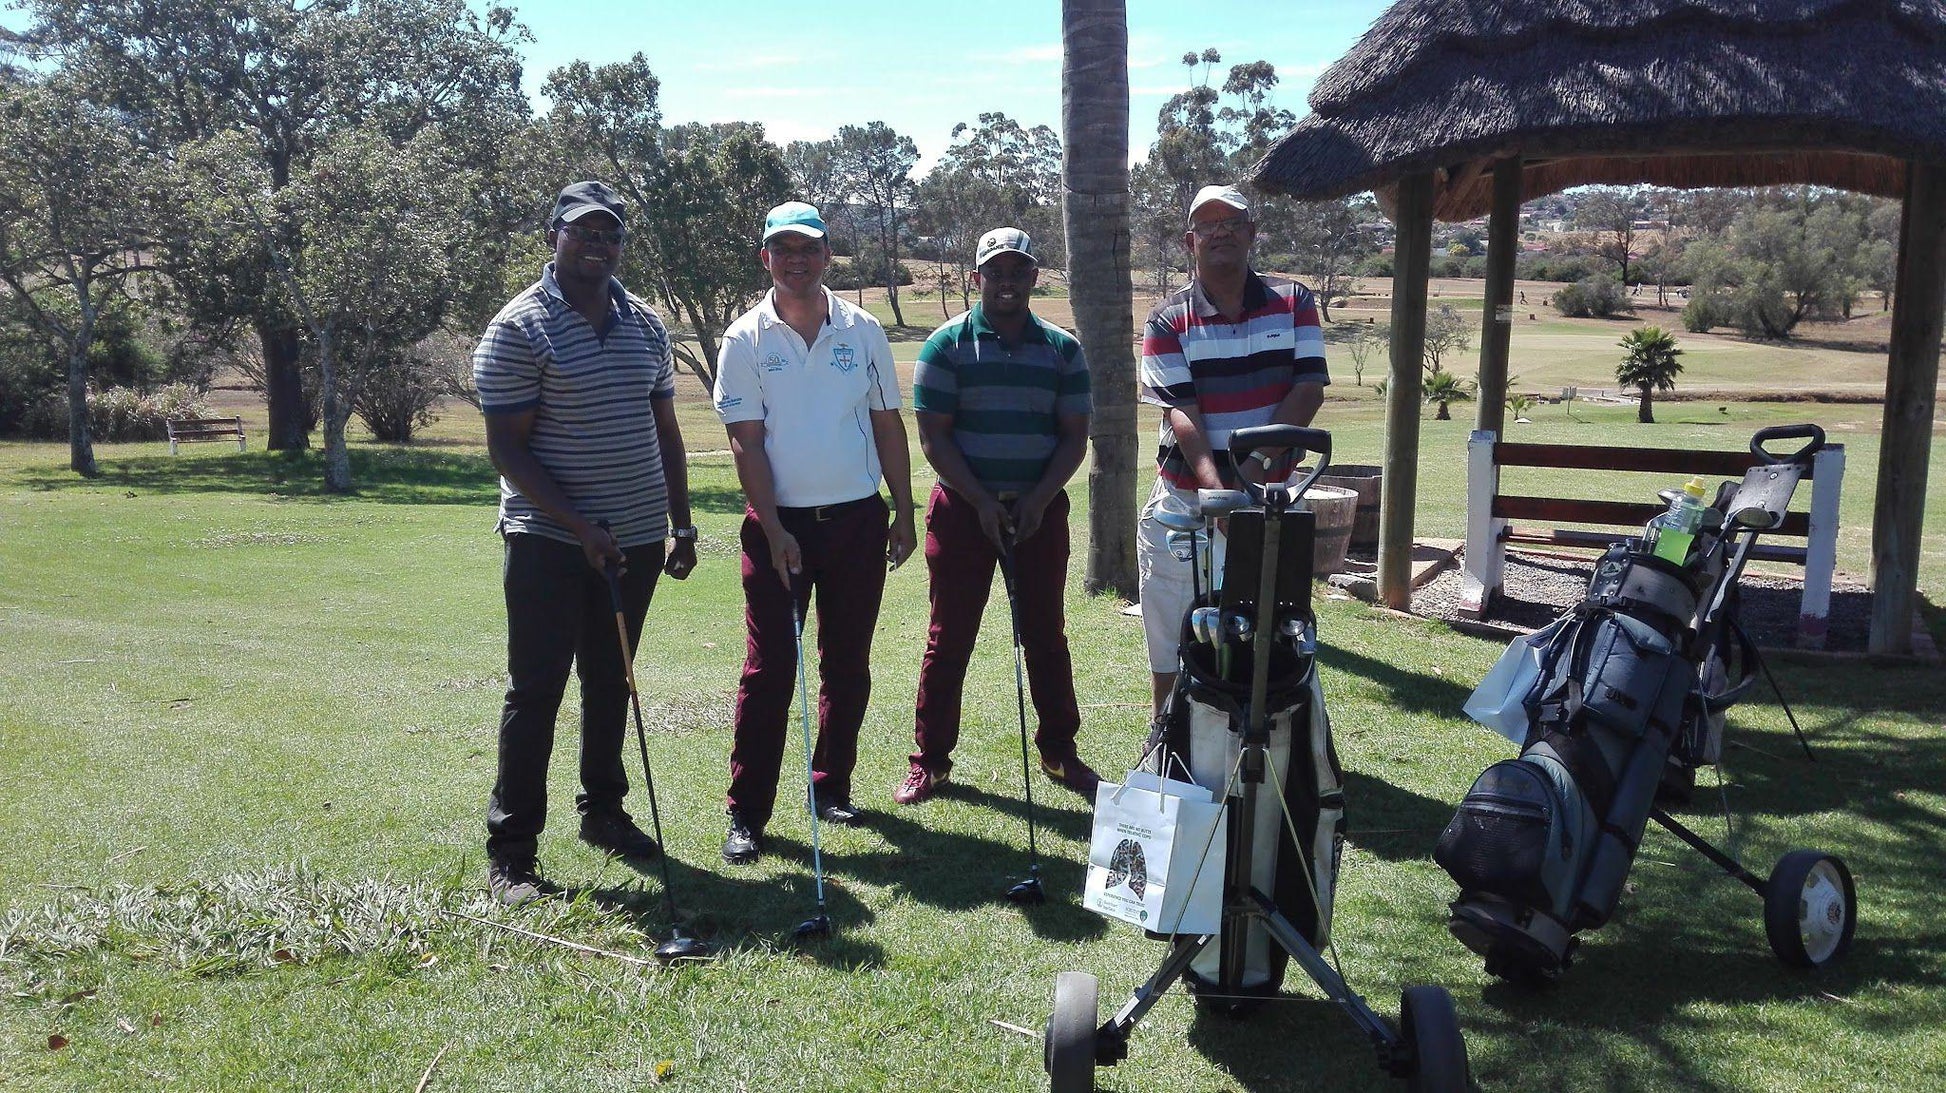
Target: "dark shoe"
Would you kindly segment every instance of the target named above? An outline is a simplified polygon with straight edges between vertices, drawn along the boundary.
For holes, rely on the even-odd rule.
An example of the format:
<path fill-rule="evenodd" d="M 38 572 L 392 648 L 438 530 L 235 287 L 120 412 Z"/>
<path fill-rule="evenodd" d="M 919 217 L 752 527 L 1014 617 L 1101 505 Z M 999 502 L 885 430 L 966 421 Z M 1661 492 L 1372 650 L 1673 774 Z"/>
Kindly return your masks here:
<path fill-rule="evenodd" d="M 894 791 L 893 798 L 896 803 L 903 805 L 916 805 L 933 797 L 949 780 L 949 773 L 943 772 L 936 774 L 917 764 L 913 764 L 903 782 Z"/>
<path fill-rule="evenodd" d="M 584 814 L 581 819 L 579 835 L 582 841 L 611 855 L 640 860 L 653 860 L 660 852 L 660 846 L 638 827 L 626 813 L 618 809 L 605 809 Z"/>
<path fill-rule="evenodd" d="M 840 826 L 861 826 L 864 822 L 864 814 L 847 799 L 834 797 L 814 797 L 816 813 L 820 821 Z"/>
<path fill-rule="evenodd" d="M 732 864 L 748 864 L 757 861 L 761 847 L 761 832 L 748 826 L 737 812 L 731 811 L 729 815 L 728 832 L 721 851 L 724 862 Z"/>
<path fill-rule="evenodd" d="M 560 891 L 557 887 L 540 876 L 537 862 L 529 861 L 520 863 L 490 860 L 489 871 L 489 892 L 496 901 L 510 908 L 519 907 Z"/>
<path fill-rule="evenodd" d="M 1091 768 L 1077 757 L 1055 760 L 1042 756 L 1041 769 L 1050 779 L 1092 801 L 1101 779 Z"/>

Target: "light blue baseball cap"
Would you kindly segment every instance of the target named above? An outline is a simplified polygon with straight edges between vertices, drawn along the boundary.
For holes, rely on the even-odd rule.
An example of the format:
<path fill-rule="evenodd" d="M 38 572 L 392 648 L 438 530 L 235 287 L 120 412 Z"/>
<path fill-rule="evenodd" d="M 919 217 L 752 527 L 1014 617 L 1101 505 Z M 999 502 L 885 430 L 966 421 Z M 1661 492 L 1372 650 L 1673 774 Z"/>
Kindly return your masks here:
<path fill-rule="evenodd" d="M 771 209 L 766 217 L 762 239 L 766 242 L 774 235 L 785 232 L 793 232 L 817 239 L 825 238 L 828 229 L 817 208 L 804 202 L 793 201 L 781 204 Z"/>

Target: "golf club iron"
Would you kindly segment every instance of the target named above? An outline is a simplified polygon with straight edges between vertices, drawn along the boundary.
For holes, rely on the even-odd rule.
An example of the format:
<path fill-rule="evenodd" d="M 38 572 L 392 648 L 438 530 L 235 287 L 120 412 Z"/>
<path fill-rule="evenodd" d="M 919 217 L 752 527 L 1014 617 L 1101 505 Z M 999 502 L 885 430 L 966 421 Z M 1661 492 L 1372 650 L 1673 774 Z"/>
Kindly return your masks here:
<path fill-rule="evenodd" d="M 793 931 L 793 937 L 802 940 L 828 937 L 831 932 L 831 923 L 826 906 L 821 861 L 820 822 L 815 792 L 813 750 L 803 636 L 803 611 L 792 587 L 791 592 L 796 648 L 799 700 L 807 775 L 806 790 L 813 840 L 814 877 L 816 885 L 817 915 L 798 924 Z"/>
<path fill-rule="evenodd" d="M 1010 902 L 1022 905 L 1037 905 L 1045 902 L 1037 850 L 1036 821 L 1024 710 L 1025 692 L 1022 663 L 1022 649 L 1016 597 L 1013 542 L 1009 539 L 1000 557 L 1003 578 L 1008 600 L 1012 629 L 1013 655 L 1019 717 L 1020 745 L 1030 847 L 1030 876 L 1007 888 L 1005 895 Z"/>
<path fill-rule="evenodd" d="M 650 809 L 671 929 L 670 937 L 654 949 L 655 958 L 665 963 L 681 960 L 704 960 L 713 957 L 712 947 L 700 939 L 687 936 L 681 925 L 675 901 L 652 772 L 647 752 L 645 732 L 633 664 L 633 653 L 627 631 L 619 575 L 611 562 L 604 570 L 618 633 Z"/>

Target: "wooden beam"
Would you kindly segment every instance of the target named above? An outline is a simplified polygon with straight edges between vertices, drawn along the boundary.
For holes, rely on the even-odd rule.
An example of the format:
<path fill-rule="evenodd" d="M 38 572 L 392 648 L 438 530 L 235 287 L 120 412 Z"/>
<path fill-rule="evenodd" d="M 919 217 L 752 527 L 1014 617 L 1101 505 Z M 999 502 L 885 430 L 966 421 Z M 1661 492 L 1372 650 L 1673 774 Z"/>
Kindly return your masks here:
<path fill-rule="evenodd" d="M 1522 188 L 1522 164 L 1518 155 L 1496 161 L 1493 172 L 1493 207 L 1488 230 L 1487 264 L 1479 363 L 1475 429 L 1504 435 L 1510 339 L 1513 316 L 1514 280 L 1518 243 L 1519 210 Z"/>
<path fill-rule="evenodd" d="M 1874 591 L 1868 650 L 1873 653 L 1904 654 L 1911 650 L 1929 456 L 1942 331 L 1942 312 L 1946 312 L 1946 168 L 1908 161 L 1894 301 L 1882 437 L 1872 527 L 1872 580 Z"/>
<path fill-rule="evenodd" d="M 1422 373 L 1432 229 L 1433 178 L 1429 172 L 1409 176 L 1398 183 L 1385 447 L 1381 496 L 1377 586 L 1380 603 L 1396 610 L 1409 610 L 1422 392 Z"/>

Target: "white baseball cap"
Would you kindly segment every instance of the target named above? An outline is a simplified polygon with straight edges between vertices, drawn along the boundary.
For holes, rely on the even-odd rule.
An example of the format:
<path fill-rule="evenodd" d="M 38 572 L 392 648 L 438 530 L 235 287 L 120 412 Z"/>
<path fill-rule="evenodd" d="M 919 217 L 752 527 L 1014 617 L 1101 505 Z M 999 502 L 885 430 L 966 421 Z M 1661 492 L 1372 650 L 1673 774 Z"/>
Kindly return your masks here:
<path fill-rule="evenodd" d="M 1038 264 L 1031 250 L 1029 235 L 1019 229 L 1010 227 L 1001 227 L 987 232 L 980 238 L 976 251 L 976 267 L 984 266 L 989 259 L 1001 253 L 1016 253 Z"/>
<path fill-rule="evenodd" d="M 1212 201 L 1220 202 L 1249 217 L 1251 213 L 1250 205 L 1246 197 L 1235 186 L 1221 185 L 1209 185 L 1200 189 L 1190 203 L 1187 215 L 1187 220 L 1193 220 L 1198 209 Z"/>

